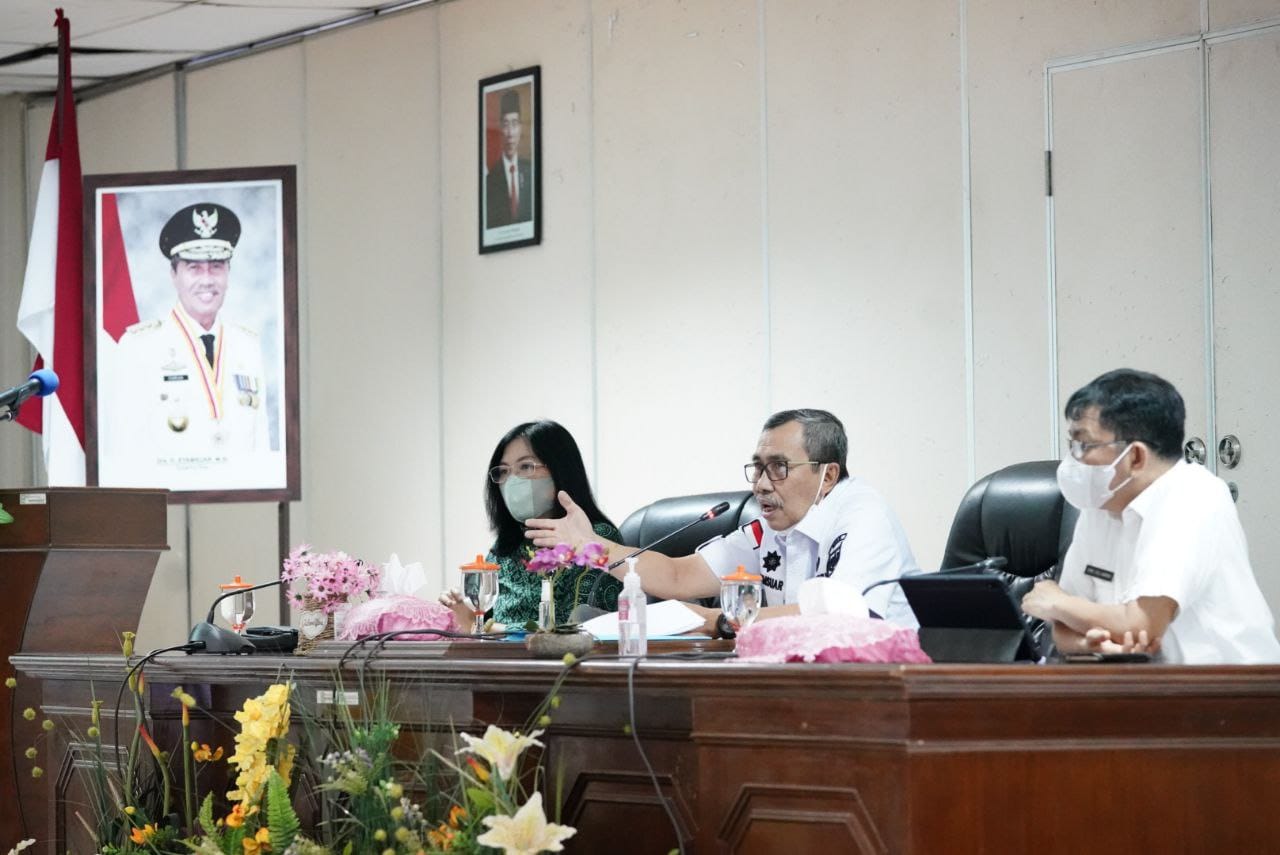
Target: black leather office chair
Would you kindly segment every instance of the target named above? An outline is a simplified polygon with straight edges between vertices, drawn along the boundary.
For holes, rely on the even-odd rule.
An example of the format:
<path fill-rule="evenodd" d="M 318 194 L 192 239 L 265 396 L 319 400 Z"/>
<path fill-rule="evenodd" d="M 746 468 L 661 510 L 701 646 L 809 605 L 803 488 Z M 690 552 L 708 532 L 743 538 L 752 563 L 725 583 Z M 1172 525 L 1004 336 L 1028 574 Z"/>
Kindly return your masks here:
<path fill-rule="evenodd" d="M 709 509 L 723 501 L 731 503 L 729 510 L 717 517 L 694 526 L 656 547 L 655 551 L 673 557 L 691 555 L 700 544 L 715 536 L 726 534 L 758 516 L 758 507 L 749 491 L 731 491 L 665 498 L 632 512 L 621 524 L 620 533 L 623 544 L 635 547 L 650 543 L 694 520 Z"/>
<path fill-rule="evenodd" d="M 942 562 L 942 569 L 970 564 L 989 557 L 1004 556 L 1009 562 L 1005 571 L 1001 571 L 1016 600 L 1020 600 L 1039 580 L 1058 577 L 1063 559 L 1071 542 L 1078 511 L 1064 500 L 1055 480 L 1058 461 L 1034 461 L 1008 466 L 981 479 L 969 489 L 962 500 L 952 523 Z M 1028 626 L 1042 653 L 1047 653 L 1051 645 L 1048 628 L 1040 619 L 1027 617 Z"/>

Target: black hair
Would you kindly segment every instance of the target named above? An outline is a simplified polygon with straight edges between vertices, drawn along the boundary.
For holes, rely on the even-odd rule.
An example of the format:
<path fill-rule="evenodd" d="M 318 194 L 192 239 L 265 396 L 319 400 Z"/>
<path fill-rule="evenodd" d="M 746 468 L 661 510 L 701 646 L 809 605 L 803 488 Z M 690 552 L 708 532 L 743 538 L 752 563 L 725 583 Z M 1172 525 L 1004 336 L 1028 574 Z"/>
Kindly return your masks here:
<path fill-rule="evenodd" d="M 563 490 L 581 507 L 593 525 L 604 523 L 616 528 L 611 521 L 597 506 L 587 477 L 581 453 L 571 434 L 562 425 L 550 420 L 521 423 L 508 431 L 498 442 L 491 456 L 488 469 L 499 465 L 508 444 L 521 436 L 527 440 L 534 454 L 548 469 L 558 491 Z M 510 514 L 502 497 L 500 487 L 489 478 L 486 469 L 485 482 L 485 503 L 491 530 L 495 534 L 494 554 L 505 557 L 514 556 L 529 542 L 524 536 L 524 525 Z M 564 510 L 557 499 L 549 516 L 557 518 L 564 516 Z"/>
<path fill-rule="evenodd" d="M 1116 369 L 1098 377 L 1074 393 L 1067 402 L 1064 413 L 1069 421 L 1077 420 L 1090 408 L 1097 407 L 1099 426 L 1112 432 L 1118 440 L 1143 441 L 1159 457 L 1170 461 L 1181 457 L 1185 425 L 1185 405 L 1182 397 L 1173 385 L 1155 374 L 1131 369 Z"/>
<path fill-rule="evenodd" d="M 802 426 L 806 453 L 809 459 L 823 463 L 834 463 L 839 465 L 839 480 L 844 480 L 849 476 L 847 462 L 848 439 L 843 424 L 836 416 L 825 410 L 804 408 L 780 411 L 769 417 L 763 426 L 762 431 L 772 430 L 791 422 L 799 422 Z"/>

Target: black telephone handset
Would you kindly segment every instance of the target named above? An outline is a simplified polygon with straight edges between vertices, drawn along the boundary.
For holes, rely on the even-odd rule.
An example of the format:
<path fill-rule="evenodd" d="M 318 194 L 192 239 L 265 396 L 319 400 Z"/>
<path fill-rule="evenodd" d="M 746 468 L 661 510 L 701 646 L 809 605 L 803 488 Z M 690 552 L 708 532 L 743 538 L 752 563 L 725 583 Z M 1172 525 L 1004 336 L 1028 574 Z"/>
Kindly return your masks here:
<path fill-rule="evenodd" d="M 242 636 L 253 644 L 257 652 L 264 653 L 286 653 L 294 651 L 297 647 L 299 635 L 298 630 L 293 627 L 271 626 L 250 626 L 243 631 Z"/>

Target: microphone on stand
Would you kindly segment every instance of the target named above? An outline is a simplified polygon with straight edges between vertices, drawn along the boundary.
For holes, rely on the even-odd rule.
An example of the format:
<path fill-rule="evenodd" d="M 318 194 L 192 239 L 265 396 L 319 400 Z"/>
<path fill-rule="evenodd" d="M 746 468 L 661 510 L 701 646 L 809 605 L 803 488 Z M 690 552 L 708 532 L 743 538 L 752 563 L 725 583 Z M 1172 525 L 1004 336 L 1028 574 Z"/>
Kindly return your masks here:
<path fill-rule="evenodd" d="M 0 414 L 0 421 L 14 419 L 22 403 L 32 396 L 43 397 L 52 393 L 58 388 L 59 382 L 58 374 L 49 369 L 40 369 L 31 373 L 26 382 L 11 388 L 0 393 L 0 407 L 8 407 L 6 411 Z"/>
<path fill-rule="evenodd" d="M 1007 557 L 999 556 L 993 556 L 972 564 L 939 570 L 932 574 L 923 575 L 942 575 L 969 572 L 985 572 L 1004 568 L 1008 563 Z M 916 578 L 919 574 L 915 576 L 903 576 L 877 581 L 868 586 L 860 593 L 864 596 L 870 591 L 880 586 L 899 583 L 906 578 Z"/>
<path fill-rule="evenodd" d="M 236 595 L 281 585 L 283 581 L 278 579 L 273 581 L 246 588 L 240 588 L 228 591 L 218 596 L 212 603 L 205 621 L 195 624 L 189 636 L 189 643 L 203 645 L 187 652 L 200 652 L 214 654 L 252 654 L 258 649 L 253 642 L 236 632 L 217 626 L 214 622 L 217 605 L 226 598 Z"/>
<path fill-rule="evenodd" d="M 576 606 L 571 614 L 571 621 L 581 623 L 606 611 L 592 605 L 599 582 L 612 571 L 623 564 L 628 560 L 654 548 L 671 538 L 704 521 L 716 518 L 730 509 L 730 502 L 724 501 L 709 509 L 692 521 L 629 553 L 622 558 L 609 564 L 593 581 L 585 602 Z"/>

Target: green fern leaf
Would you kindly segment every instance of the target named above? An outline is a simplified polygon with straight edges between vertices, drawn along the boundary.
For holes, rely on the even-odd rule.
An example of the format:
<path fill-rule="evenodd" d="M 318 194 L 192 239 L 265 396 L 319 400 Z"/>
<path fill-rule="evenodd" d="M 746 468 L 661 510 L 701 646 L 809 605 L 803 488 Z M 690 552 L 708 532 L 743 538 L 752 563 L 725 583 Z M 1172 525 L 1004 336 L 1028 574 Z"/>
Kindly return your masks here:
<path fill-rule="evenodd" d="M 270 774 L 267 789 L 267 816 L 272 852 L 282 852 L 291 844 L 298 833 L 300 827 L 298 818 L 291 804 L 287 786 L 277 771 L 273 769 Z"/>

